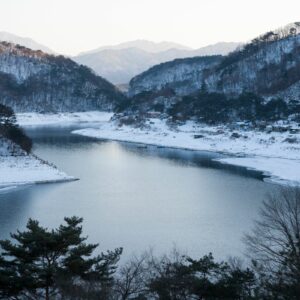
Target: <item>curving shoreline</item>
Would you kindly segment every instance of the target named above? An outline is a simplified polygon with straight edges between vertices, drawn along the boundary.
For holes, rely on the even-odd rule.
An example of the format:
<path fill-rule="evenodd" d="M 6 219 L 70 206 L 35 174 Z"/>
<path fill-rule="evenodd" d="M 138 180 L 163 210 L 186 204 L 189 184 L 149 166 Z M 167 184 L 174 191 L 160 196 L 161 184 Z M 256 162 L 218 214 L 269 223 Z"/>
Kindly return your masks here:
<path fill-rule="evenodd" d="M 2 149 L 5 149 L 4 153 L 0 153 L 0 193 L 8 191 L 19 186 L 37 184 L 67 182 L 74 181 L 79 179 L 69 175 L 59 170 L 52 164 L 32 154 L 28 155 L 24 153 L 14 144 L 6 140 Z M 91 111 L 89 112 L 66 113 L 52 114 L 26 113 L 17 114 L 18 124 L 23 127 L 48 126 L 68 126 L 74 124 L 89 123 L 108 121 L 111 117 L 113 113 L 105 112 Z M 11 148 L 14 148 L 18 151 L 13 155 Z"/>
<path fill-rule="evenodd" d="M 78 124 L 84 129 L 74 130 L 72 133 L 94 138 L 106 140 L 111 140 L 146 145 L 196 151 L 204 151 L 224 154 L 229 157 L 215 159 L 220 163 L 238 166 L 261 172 L 266 176 L 265 181 L 272 182 L 277 184 L 300 185 L 300 134 L 294 134 L 274 132 L 268 133 L 260 131 L 248 130 L 233 130 L 229 129 L 225 126 L 210 126 L 198 124 L 190 121 L 178 126 L 170 128 L 165 120 L 155 119 L 150 119 L 141 127 L 137 127 L 125 125 L 121 126 L 116 122 L 110 121 L 112 113 L 102 112 L 82 112 L 80 113 L 67 113 L 46 115 L 33 113 L 18 115 L 19 124 L 26 127 L 33 126 L 65 126 Z M 293 143 L 286 142 L 290 139 L 294 139 L 297 142 Z M 62 180 L 68 180 L 65 176 Z M 37 183 L 42 180 L 36 180 Z"/>
<path fill-rule="evenodd" d="M 164 120 L 151 119 L 145 128 L 137 128 L 130 126 L 118 126 L 118 124 L 113 122 L 107 122 L 95 128 L 89 128 L 72 131 L 72 133 L 94 138 L 127 142 L 164 147 L 198 151 L 208 151 L 225 154 L 231 157 L 221 158 L 216 160 L 221 163 L 239 166 L 262 172 L 266 176 L 265 181 L 270 181 L 274 183 L 288 185 L 300 185 L 300 143 L 291 144 L 285 141 L 291 136 L 287 133 L 269 133 L 254 131 L 240 131 L 236 134 L 237 138 L 232 137 L 233 132 L 225 127 L 216 127 L 200 125 L 192 122 L 171 129 Z M 293 138 L 300 140 L 300 134 L 295 134 Z M 221 130 L 222 134 L 215 134 Z M 196 139 L 195 136 L 202 136 Z"/>
<path fill-rule="evenodd" d="M 0 156 L 0 164 L 1 168 L 0 177 L 0 192 L 8 189 L 9 188 L 25 185 L 48 183 L 66 182 L 73 181 L 78 179 L 63 172 L 57 169 L 56 167 L 45 162 L 32 155 L 26 156 Z"/>

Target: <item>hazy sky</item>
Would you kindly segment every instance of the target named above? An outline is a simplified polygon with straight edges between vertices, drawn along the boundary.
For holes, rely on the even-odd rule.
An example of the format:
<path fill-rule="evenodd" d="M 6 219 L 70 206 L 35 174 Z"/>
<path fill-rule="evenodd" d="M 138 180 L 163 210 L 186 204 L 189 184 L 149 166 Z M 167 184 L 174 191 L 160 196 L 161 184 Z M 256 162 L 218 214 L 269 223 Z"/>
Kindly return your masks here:
<path fill-rule="evenodd" d="M 147 39 L 159 42 L 164 40 L 178 42 L 195 48 L 220 41 L 246 41 L 264 32 L 284 25 L 291 22 L 300 21 L 300 0 L 294 0 L 192 0 L 0 0 L 0 31 L 7 31 L 18 35 L 30 37 L 60 53 L 72 54 L 109 44 L 113 44 L 136 39 Z"/>

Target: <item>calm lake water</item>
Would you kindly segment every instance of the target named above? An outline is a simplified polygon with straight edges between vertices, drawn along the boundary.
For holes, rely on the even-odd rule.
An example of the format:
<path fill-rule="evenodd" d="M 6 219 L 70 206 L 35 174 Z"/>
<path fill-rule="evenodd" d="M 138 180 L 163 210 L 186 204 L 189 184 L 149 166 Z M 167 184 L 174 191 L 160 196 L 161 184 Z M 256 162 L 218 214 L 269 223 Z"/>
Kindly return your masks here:
<path fill-rule="evenodd" d="M 54 227 L 61 223 L 64 216 L 82 216 L 84 220 L 84 231 L 89 237 L 89 242 L 99 242 L 101 250 L 111 249 L 120 246 L 124 247 L 124 257 L 134 253 L 139 253 L 152 247 L 158 253 L 168 252 L 175 246 L 195 257 L 211 252 L 218 258 L 225 258 L 229 255 L 243 255 L 244 249 L 241 239 L 244 233 L 250 230 L 257 215 L 260 206 L 267 193 L 275 189 L 274 185 L 262 181 L 262 176 L 258 173 L 248 171 L 242 168 L 224 166 L 211 160 L 220 156 L 216 154 L 150 147 L 107 141 L 101 141 L 70 134 L 71 128 L 41 128 L 27 130 L 34 141 L 34 152 L 42 158 L 54 163 L 62 170 L 80 179 L 76 182 L 36 185 L 25 187 L 0 195 L 0 238 L 6 238 L 17 229 L 23 229 L 29 217 L 38 219 L 43 226 Z"/>

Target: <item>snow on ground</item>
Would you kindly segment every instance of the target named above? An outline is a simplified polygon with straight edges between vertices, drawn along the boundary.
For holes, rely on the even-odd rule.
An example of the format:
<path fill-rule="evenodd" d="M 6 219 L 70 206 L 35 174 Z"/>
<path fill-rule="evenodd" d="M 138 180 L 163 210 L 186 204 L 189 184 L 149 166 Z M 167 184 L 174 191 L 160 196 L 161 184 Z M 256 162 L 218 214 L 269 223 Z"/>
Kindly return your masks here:
<path fill-rule="evenodd" d="M 74 180 L 74 178 L 65 174 L 65 173 L 60 171 L 55 167 L 50 165 L 35 157 L 31 155 L 24 156 L 5 156 L 7 157 L 0 156 L 0 164 L 1 168 L 0 175 L 0 192 L 2 188 L 6 188 L 10 186 L 14 186 L 26 184 L 56 182 L 69 181 Z"/>
<path fill-rule="evenodd" d="M 32 155 L 28 155 L 21 150 L 20 147 L 7 140 L 0 137 L 0 192 L 5 192 L 14 187 L 25 184 L 56 182 L 69 181 L 76 179 L 59 170 L 54 166 Z M 96 123 L 109 121 L 113 114 L 107 112 L 92 111 L 88 112 L 65 113 L 51 114 L 27 113 L 17 114 L 17 121 L 20 126 L 63 126 L 72 124 L 87 123 Z"/>
<path fill-rule="evenodd" d="M 10 189 L 20 185 L 38 183 L 59 182 L 76 180 L 74 178 L 60 171 L 54 166 L 40 159 L 33 155 L 28 155 L 16 145 L 5 139 L 1 138 L 0 139 L 0 192 L 5 192 Z"/>
<path fill-rule="evenodd" d="M 229 158 L 223 158 L 219 160 L 221 162 L 245 167 L 262 171 L 267 175 L 271 176 L 271 180 L 282 183 L 300 183 L 300 134 L 296 134 L 273 132 L 269 133 L 251 130 L 233 131 L 223 126 L 215 126 L 199 125 L 193 122 L 188 122 L 184 125 L 174 127 L 170 128 L 164 120 L 150 119 L 143 128 L 137 128 L 130 126 L 120 126 L 116 123 L 112 122 L 103 123 L 95 128 L 90 128 L 72 131 L 73 133 L 96 138 L 130 142 L 148 144 L 168 147 L 219 152 L 233 155 Z"/>
<path fill-rule="evenodd" d="M 53 114 L 26 113 L 21 113 L 17 114 L 17 121 L 20 126 L 40 126 L 57 125 L 61 125 L 79 123 L 93 123 L 109 121 L 113 114 L 113 113 L 97 111 L 91 111 L 89 112 L 63 113 Z"/>
<path fill-rule="evenodd" d="M 226 158 L 219 160 L 223 163 L 240 166 L 246 167 L 249 169 L 263 171 L 265 175 L 271 176 L 268 180 L 281 184 L 285 184 L 288 183 L 292 185 L 298 185 L 300 181 L 300 161 L 296 161 L 291 159 L 276 158 L 262 157 L 257 156 L 253 157 L 247 157 L 239 158 L 235 157 L 231 158 Z"/>

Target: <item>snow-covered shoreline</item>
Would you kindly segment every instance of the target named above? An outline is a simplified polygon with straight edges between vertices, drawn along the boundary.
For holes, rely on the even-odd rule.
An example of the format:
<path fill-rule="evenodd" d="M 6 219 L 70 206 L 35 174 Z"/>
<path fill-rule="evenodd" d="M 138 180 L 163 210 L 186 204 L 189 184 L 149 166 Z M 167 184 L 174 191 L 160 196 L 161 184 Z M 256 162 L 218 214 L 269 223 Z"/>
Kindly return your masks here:
<path fill-rule="evenodd" d="M 29 155 L 20 149 L 20 147 L 13 143 L 0 137 L 0 193 L 3 192 L 9 191 L 13 188 L 23 185 L 27 185 L 43 183 L 54 183 L 72 181 L 77 180 L 77 179 L 59 170 L 53 165 L 33 155 L 29 154 Z M 67 126 L 77 124 L 88 124 L 105 122 L 109 121 L 113 114 L 114 113 L 95 111 L 88 112 L 64 113 L 51 114 L 29 113 L 21 113 L 17 114 L 17 121 L 19 125 L 23 127 L 52 126 Z"/>
<path fill-rule="evenodd" d="M 75 124 L 92 128 L 81 129 L 73 131 L 72 133 L 100 139 L 112 140 L 181 149 L 200 151 L 208 151 L 225 154 L 229 156 L 224 158 L 216 159 L 221 163 L 244 167 L 262 172 L 266 177 L 265 181 L 270 181 L 282 184 L 300 184 L 300 134 L 291 134 L 288 132 L 266 132 L 251 130 L 235 130 L 229 129 L 224 126 L 214 126 L 200 125 L 193 122 L 187 122 L 183 125 L 170 128 L 164 120 L 154 119 L 150 119 L 143 128 L 131 126 L 118 126 L 117 122 L 110 121 L 113 113 L 92 111 L 88 112 L 49 114 L 28 113 L 18 114 L 17 117 L 19 125 L 26 127 L 35 126 L 66 126 Z"/>
<path fill-rule="evenodd" d="M 218 159 L 218 161 L 222 163 L 240 166 L 260 171 L 267 176 L 266 180 L 282 184 L 300 184 L 300 134 L 294 134 L 292 135 L 288 132 L 273 132 L 269 133 L 258 131 L 232 131 L 225 127 L 221 126 L 216 127 L 201 125 L 189 121 L 185 124 L 174 128 L 170 128 L 165 121 L 157 119 L 150 119 L 144 128 L 137 128 L 130 126 L 119 126 L 114 122 L 107 122 L 97 126 L 97 128 L 91 128 L 76 130 L 72 133 L 95 138 L 145 144 L 166 147 L 200 151 L 210 151 L 229 155 L 229 157 Z"/>
<path fill-rule="evenodd" d="M 59 170 L 53 165 L 39 158 L 34 155 L 25 153 L 20 147 L 6 139 L 0 138 L 0 193 L 5 192 L 22 185 L 28 185 L 42 183 L 52 183 L 72 181 L 77 179 Z"/>
<path fill-rule="evenodd" d="M 54 183 L 72 181 L 77 179 L 59 170 L 54 166 L 47 163 L 32 155 L 27 155 L 25 156 L 0 156 L 0 164 L 1 168 L 0 177 L 0 192 L 7 190 L 8 187 L 16 187 L 22 185 L 27 185 L 45 183 Z"/>
<path fill-rule="evenodd" d="M 265 176 L 267 176 L 264 181 L 268 181 L 284 185 L 300 185 L 300 161 L 296 161 L 288 159 L 267 157 L 251 156 L 253 157 L 236 157 L 217 159 L 217 161 L 226 164 L 238 166 L 245 167 L 250 170 L 262 171 Z"/>

